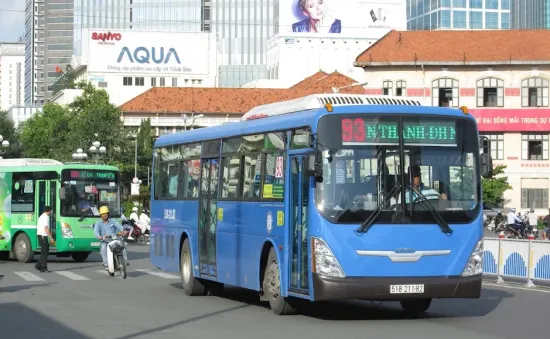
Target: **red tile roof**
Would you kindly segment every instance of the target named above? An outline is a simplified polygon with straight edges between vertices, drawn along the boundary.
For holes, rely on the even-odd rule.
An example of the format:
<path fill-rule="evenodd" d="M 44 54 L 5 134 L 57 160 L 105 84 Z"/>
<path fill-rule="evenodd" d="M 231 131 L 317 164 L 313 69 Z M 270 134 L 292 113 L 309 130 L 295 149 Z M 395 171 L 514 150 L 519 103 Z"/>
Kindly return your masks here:
<path fill-rule="evenodd" d="M 534 62 L 550 62 L 550 30 L 516 30 L 434 31 L 398 31 L 392 30 L 356 58 L 355 66 L 364 67 L 412 64 L 423 65 L 435 64 L 439 65 L 466 64 L 502 64 Z"/>
<path fill-rule="evenodd" d="M 126 113 L 181 113 L 192 112 L 206 114 L 210 113 L 225 114 L 242 114 L 257 106 L 275 102 L 293 99 L 313 94 L 326 93 L 332 93 L 332 87 L 340 87 L 352 84 L 356 81 L 337 72 L 329 74 L 319 72 L 288 89 L 238 88 L 202 88 L 180 87 L 156 87 L 151 89 L 122 105 L 121 110 Z M 341 93 L 364 94 L 364 89 L 360 86 L 354 86 L 339 90 Z"/>

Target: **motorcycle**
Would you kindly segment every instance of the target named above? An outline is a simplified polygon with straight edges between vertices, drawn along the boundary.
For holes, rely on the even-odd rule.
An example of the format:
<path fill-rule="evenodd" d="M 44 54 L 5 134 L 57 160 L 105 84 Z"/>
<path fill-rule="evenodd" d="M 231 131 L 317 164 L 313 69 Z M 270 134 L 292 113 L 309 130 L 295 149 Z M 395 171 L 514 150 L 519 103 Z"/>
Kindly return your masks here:
<path fill-rule="evenodd" d="M 107 259 L 108 265 L 107 265 L 109 276 L 113 277 L 117 271 L 120 273 L 123 279 L 127 278 L 126 244 L 124 240 L 115 238 L 110 241 L 107 246 Z"/>
<path fill-rule="evenodd" d="M 138 227 L 133 219 L 129 219 L 124 221 L 123 221 L 122 225 L 124 229 L 123 234 L 123 239 L 128 242 L 134 242 L 138 244 L 144 245 L 150 242 L 150 233 L 148 229 L 144 232 L 142 230 L 139 226 Z M 126 225 L 133 228 L 133 232 L 132 235 L 135 240 L 129 239 L 130 231 L 124 227 Z"/>

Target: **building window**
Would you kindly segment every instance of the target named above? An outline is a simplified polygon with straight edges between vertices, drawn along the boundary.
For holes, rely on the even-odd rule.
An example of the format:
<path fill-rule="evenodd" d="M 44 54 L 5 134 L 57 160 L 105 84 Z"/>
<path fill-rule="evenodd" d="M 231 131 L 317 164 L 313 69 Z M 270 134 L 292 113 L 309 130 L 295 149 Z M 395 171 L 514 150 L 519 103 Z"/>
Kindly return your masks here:
<path fill-rule="evenodd" d="M 384 81 L 383 84 L 383 95 L 393 95 L 393 85 L 392 81 Z"/>
<path fill-rule="evenodd" d="M 521 198 L 521 209 L 544 209 L 548 208 L 548 198 L 549 192 L 548 188 L 540 188 L 543 187 L 548 187 L 548 179 L 522 179 Z M 531 181 L 525 186 L 532 187 L 535 185 L 539 185 L 538 188 L 523 188 L 523 186 L 526 181 Z"/>
<path fill-rule="evenodd" d="M 178 85 L 178 78 L 172 78 L 172 87 L 177 87 Z"/>
<path fill-rule="evenodd" d="M 152 87 L 156 87 L 156 83 L 157 81 L 155 80 L 158 80 L 154 77 L 152 77 L 151 80 L 151 85 Z"/>
<path fill-rule="evenodd" d="M 401 80 L 396 82 L 396 96 L 404 96 L 406 92 L 406 81 L 403 81 Z"/>
<path fill-rule="evenodd" d="M 132 79 L 134 78 L 130 77 L 123 77 L 123 86 L 132 86 Z"/>
<path fill-rule="evenodd" d="M 485 29 L 498 29 L 499 27 L 499 14 L 496 12 L 485 12 Z"/>
<path fill-rule="evenodd" d="M 545 79 L 533 77 L 533 78 L 524 79 L 522 82 L 522 107 L 545 107 L 549 106 L 548 95 L 549 97 L 549 81 Z"/>
<path fill-rule="evenodd" d="M 549 138 L 548 134 L 522 134 L 522 160 L 548 160 L 548 142 Z"/>
<path fill-rule="evenodd" d="M 510 0 L 501 0 L 501 9 L 504 10 L 509 10 L 510 8 Z"/>
<path fill-rule="evenodd" d="M 160 86 L 163 87 L 165 86 L 165 79 L 166 78 L 162 77 L 160 79 Z"/>
<path fill-rule="evenodd" d="M 483 27 L 483 12 L 481 11 L 471 11 L 470 14 L 470 29 L 482 29 Z"/>
<path fill-rule="evenodd" d="M 483 7 L 483 3 L 482 5 L 483 0 L 469 0 L 470 6 L 470 8 L 475 8 L 482 9 Z"/>
<path fill-rule="evenodd" d="M 135 86 L 144 86 L 144 77 L 136 77 L 135 80 Z"/>
<path fill-rule="evenodd" d="M 459 83 L 457 80 L 449 78 L 443 78 L 432 81 L 432 105 L 442 107 L 459 107 L 459 98 L 458 94 L 459 90 Z"/>
<path fill-rule="evenodd" d="M 453 13 L 453 28 L 467 28 L 467 16 L 466 11 L 458 10 L 454 10 Z"/>
<path fill-rule="evenodd" d="M 477 81 L 477 107 L 503 107 L 504 97 L 504 81 L 496 78 L 485 78 Z"/>
<path fill-rule="evenodd" d="M 490 147 L 489 153 L 490 151 L 491 157 L 495 160 L 503 160 L 504 158 L 504 135 L 502 134 L 482 134 L 489 139 L 490 143 L 489 147 Z"/>
<path fill-rule="evenodd" d="M 498 9 L 498 0 L 485 0 L 485 9 Z"/>

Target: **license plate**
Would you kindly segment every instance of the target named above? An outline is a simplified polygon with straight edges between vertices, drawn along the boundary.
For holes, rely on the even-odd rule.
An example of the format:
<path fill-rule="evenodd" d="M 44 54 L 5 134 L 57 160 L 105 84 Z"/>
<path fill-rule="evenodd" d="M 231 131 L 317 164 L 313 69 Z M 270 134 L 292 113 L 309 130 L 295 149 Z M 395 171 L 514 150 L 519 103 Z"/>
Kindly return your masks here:
<path fill-rule="evenodd" d="M 91 245 L 93 247 L 99 247 L 99 242 L 92 242 Z"/>
<path fill-rule="evenodd" d="M 424 293 L 424 285 L 422 284 L 417 284 L 413 285 L 390 285 L 390 293 L 393 294 L 420 294 Z"/>

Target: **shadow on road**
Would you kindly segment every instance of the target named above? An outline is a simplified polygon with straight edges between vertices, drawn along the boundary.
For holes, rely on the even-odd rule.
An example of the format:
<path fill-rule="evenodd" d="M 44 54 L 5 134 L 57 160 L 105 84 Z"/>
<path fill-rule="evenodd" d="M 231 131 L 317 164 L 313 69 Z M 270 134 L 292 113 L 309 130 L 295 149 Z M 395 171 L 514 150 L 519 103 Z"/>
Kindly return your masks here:
<path fill-rule="evenodd" d="M 17 285 L 2 287 L 0 287 L 0 294 L 5 293 L 12 293 L 21 291 L 38 287 L 44 287 L 54 285 L 53 283 L 45 283 L 43 284 L 22 285 Z M 1 333 L 2 329 L 0 326 L 0 331 Z M 3 304 L 0 304 L 0 308 L 1 306 Z M 2 314 L 1 311 L 0 314 Z"/>
<path fill-rule="evenodd" d="M 15 338 L 19 339 L 36 338 L 46 339 L 51 338 L 91 339 L 91 337 L 86 336 L 60 323 L 53 319 L 31 309 L 19 303 L 0 303 L 0 328 L 3 338 Z"/>

